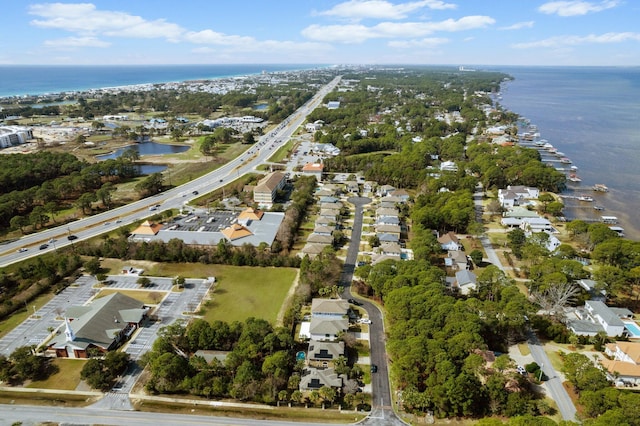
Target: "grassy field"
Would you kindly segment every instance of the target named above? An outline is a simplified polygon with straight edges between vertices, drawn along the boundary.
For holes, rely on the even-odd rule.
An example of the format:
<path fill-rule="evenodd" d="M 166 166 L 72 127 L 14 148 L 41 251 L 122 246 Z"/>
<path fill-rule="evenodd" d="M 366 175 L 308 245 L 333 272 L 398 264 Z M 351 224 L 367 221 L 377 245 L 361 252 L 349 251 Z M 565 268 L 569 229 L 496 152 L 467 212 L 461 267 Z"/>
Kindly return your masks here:
<path fill-rule="evenodd" d="M 275 324 L 279 312 L 296 276 L 297 270 L 292 268 L 275 268 L 241 267 L 222 265 L 216 265 L 216 274 L 217 283 L 211 300 L 206 303 L 204 315 L 207 321 L 220 320 L 230 322 L 235 320 L 242 321 L 250 317 L 262 318 Z"/>
<path fill-rule="evenodd" d="M 106 259 L 101 262 L 102 267 L 115 274 L 125 264 L 144 268 L 146 276 L 174 277 L 179 275 L 188 278 L 206 278 L 215 275 L 217 282 L 211 300 L 205 303 L 204 314 L 206 320 L 241 321 L 252 316 L 265 319 L 275 324 L 278 313 L 295 278 L 298 269 L 288 268 L 277 268 L 243 267 L 227 265 L 209 265 L 198 263 L 186 263 L 174 264 L 143 261 L 121 261 L 117 259 Z M 139 291 L 133 291 L 130 297 L 134 297 Z"/>
<path fill-rule="evenodd" d="M 85 364 L 85 360 L 73 359 L 65 359 L 57 358 L 52 360 L 52 363 L 58 368 L 58 372 L 50 376 L 48 379 L 40 381 L 34 381 L 27 386 L 29 388 L 66 390 L 75 390 L 80 382 L 80 374 L 82 369 Z"/>

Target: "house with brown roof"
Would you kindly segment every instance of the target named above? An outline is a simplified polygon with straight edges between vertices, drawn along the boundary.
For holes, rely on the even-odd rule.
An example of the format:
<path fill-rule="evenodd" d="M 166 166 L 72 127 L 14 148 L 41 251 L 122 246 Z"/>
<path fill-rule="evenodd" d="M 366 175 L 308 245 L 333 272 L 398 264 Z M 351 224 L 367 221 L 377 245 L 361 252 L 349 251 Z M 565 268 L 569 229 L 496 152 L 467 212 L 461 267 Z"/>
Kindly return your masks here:
<path fill-rule="evenodd" d="M 612 359 L 604 359 L 600 361 L 607 373 L 608 377 L 612 380 L 619 381 L 625 384 L 627 383 L 636 385 L 640 384 L 640 343 L 636 342 L 629 342 L 617 341 L 614 343 L 607 344 L 605 348 L 605 354 Z"/>
<path fill-rule="evenodd" d="M 162 225 L 160 224 L 153 223 L 147 220 L 145 220 L 142 224 L 133 231 L 131 233 L 134 238 L 137 236 L 141 237 L 144 236 L 148 236 L 155 235 L 162 229 Z"/>
<path fill-rule="evenodd" d="M 261 220 L 264 214 L 264 212 L 260 210 L 256 209 L 251 208 L 253 207 L 248 207 L 240 213 L 237 219 L 240 222 L 251 220 Z"/>
<path fill-rule="evenodd" d="M 437 240 L 440 244 L 442 249 L 449 251 L 460 250 L 462 246 L 459 241 L 455 233 L 451 231 L 438 237 Z"/>
<path fill-rule="evenodd" d="M 249 236 L 254 234 L 245 226 L 239 223 L 231 225 L 221 231 L 221 232 L 227 240 L 232 241 L 245 237 Z"/>
<path fill-rule="evenodd" d="M 311 176 L 315 176 L 318 182 L 322 181 L 322 174 L 324 170 L 324 165 L 321 163 L 306 163 L 301 170 L 302 174 Z"/>
<path fill-rule="evenodd" d="M 276 197 L 277 191 L 283 188 L 286 182 L 285 174 L 281 172 L 274 172 L 267 175 L 262 179 L 258 183 L 254 188 L 254 202 L 261 206 L 271 207 Z"/>

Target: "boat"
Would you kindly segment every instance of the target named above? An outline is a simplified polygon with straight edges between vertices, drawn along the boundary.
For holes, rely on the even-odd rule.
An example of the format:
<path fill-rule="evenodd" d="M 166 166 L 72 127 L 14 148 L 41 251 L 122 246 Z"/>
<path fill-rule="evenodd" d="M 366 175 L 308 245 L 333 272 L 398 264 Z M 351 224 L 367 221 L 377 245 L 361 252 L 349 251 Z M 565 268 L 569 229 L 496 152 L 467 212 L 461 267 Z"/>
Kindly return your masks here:
<path fill-rule="evenodd" d="M 573 164 L 570 168 L 571 171 L 574 172 L 578 171 L 578 167 L 574 165 Z"/>
<path fill-rule="evenodd" d="M 547 150 L 552 149 L 554 148 L 552 144 L 548 143 L 546 143 L 543 145 L 543 149 Z"/>
<path fill-rule="evenodd" d="M 579 177 L 575 174 L 571 173 L 573 174 L 570 174 L 568 180 L 572 182 L 580 182 L 582 181 L 580 177 Z"/>
<path fill-rule="evenodd" d="M 593 186 L 593 190 L 599 192 L 608 192 L 608 188 L 606 185 L 602 184 L 596 184 Z"/>
<path fill-rule="evenodd" d="M 594 200 L 592 197 L 586 196 L 581 196 L 577 197 L 578 201 L 591 202 L 595 201 Z"/>
<path fill-rule="evenodd" d="M 572 162 L 569 158 L 565 157 L 562 157 L 560 160 L 561 163 L 566 164 L 570 164 Z"/>
<path fill-rule="evenodd" d="M 599 211 L 603 211 L 604 209 L 604 207 L 599 205 L 595 205 L 594 204 L 593 209 Z"/>

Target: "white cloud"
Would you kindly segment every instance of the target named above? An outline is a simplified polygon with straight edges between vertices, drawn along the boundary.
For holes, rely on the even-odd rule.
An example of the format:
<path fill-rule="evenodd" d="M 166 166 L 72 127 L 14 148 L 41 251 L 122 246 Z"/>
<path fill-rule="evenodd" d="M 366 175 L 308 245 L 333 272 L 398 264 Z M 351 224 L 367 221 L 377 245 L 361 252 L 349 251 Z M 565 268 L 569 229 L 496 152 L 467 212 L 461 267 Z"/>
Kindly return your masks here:
<path fill-rule="evenodd" d="M 615 7 L 619 4 L 619 0 L 610 0 L 598 2 L 593 2 L 577 0 L 571 0 L 569 1 L 553 1 L 542 4 L 538 9 L 539 12 L 547 14 L 556 14 L 560 16 L 574 16 L 583 15 L 594 12 L 598 12 Z"/>
<path fill-rule="evenodd" d="M 391 41 L 387 43 L 388 46 L 394 48 L 406 49 L 409 48 L 426 48 L 435 47 L 449 42 L 449 39 L 445 38 L 425 38 L 421 39 L 408 40 L 396 41 Z"/>
<path fill-rule="evenodd" d="M 97 10 L 95 5 L 88 3 L 69 4 L 53 3 L 46 4 L 34 4 L 29 7 L 29 13 L 40 18 L 32 20 L 31 24 L 37 27 L 59 29 L 84 35 L 93 35 L 100 34 L 117 37 L 154 38 L 165 38 L 169 40 L 176 40 L 184 30 L 178 25 L 161 20 L 149 21 L 141 17 L 122 12 Z"/>
<path fill-rule="evenodd" d="M 458 20 L 450 19 L 438 22 L 406 22 L 402 23 L 392 22 L 383 22 L 371 27 L 360 24 L 330 25 L 322 26 L 315 23 L 302 30 L 302 35 L 313 40 L 328 42 L 355 43 L 360 43 L 369 39 L 378 38 L 405 38 L 422 37 L 438 31 L 447 32 L 454 32 L 486 27 L 496 22 L 493 18 L 486 16 L 467 16 Z"/>
<path fill-rule="evenodd" d="M 619 43 L 629 41 L 640 41 L 640 33 L 628 32 L 624 32 L 620 33 L 607 33 L 599 35 L 592 34 L 585 36 L 563 36 L 553 37 L 533 42 L 512 44 L 512 47 L 520 49 L 537 48 L 556 48 L 566 46 L 571 46 L 585 44 L 600 44 Z"/>
<path fill-rule="evenodd" d="M 184 40 L 192 43 L 199 44 L 226 45 L 240 45 L 254 43 L 256 42 L 254 38 L 246 36 L 228 35 L 208 29 L 202 31 L 186 33 L 183 37 Z"/>
<path fill-rule="evenodd" d="M 517 30 L 525 28 L 533 28 L 534 24 L 534 21 L 526 21 L 524 22 L 520 22 L 510 25 L 511 26 L 500 27 L 499 30 Z"/>
<path fill-rule="evenodd" d="M 321 15 L 343 18 L 356 19 L 356 20 L 368 18 L 397 20 L 406 18 L 409 13 L 426 7 L 432 9 L 439 9 L 439 10 L 456 8 L 456 5 L 437 0 L 427 0 L 404 3 L 396 5 L 385 0 L 352 0 L 338 4 L 329 10 L 317 13 Z"/>
<path fill-rule="evenodd" d="M 48 40 L 44 42 L 45 46 L 53 48 L 62 49 L 66 49 L 86 47 L 92 47 L 105 48 L 111 46 L 111 43 L 100 40 L 94 37 L 67 37 L 69 38 L 64 38 L 52 40 Z"/>

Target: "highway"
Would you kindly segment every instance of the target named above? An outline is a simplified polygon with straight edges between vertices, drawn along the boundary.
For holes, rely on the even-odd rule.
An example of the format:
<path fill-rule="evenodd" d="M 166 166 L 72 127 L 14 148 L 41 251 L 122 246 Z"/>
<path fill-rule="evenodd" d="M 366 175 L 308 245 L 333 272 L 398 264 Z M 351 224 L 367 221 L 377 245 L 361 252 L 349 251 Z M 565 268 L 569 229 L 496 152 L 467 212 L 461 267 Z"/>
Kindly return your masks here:
<path fill-rule="evenodd" d="M 196 197 L 219 188 L 254 170 L 256 166 L 266 162 L 269 157 L 288 141 L 291 136 L 306 119 L 307 115 L 320 105 L 324 97 L 339 83 L 342 76 L 338 76 L 318 91 L 314 96 L 274 129 L 262 137 L 242 154 L 216 170 L 182 185 L 158 194 L 97 215 L 85 217 L 79 220 L 22 237 L 18 240 L 0 246 L 0 267 L 4 267 L 23 260 L 70 245 L 78 241 L 89 239 L 127 224 L 137 221 L 166 210 L 179 208 L 185 203 Z M 66 238 L 72 234 L 78 238 L 72 242 Z M 40 250 L 40 245 L 48 243 L 48 248 Z M 18 252 L 20 248 L 26 248 L 26 251 Z M 196 196 L 193 191 L 199 191 Z"/>

